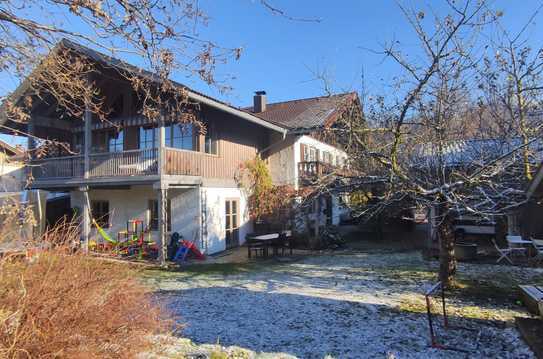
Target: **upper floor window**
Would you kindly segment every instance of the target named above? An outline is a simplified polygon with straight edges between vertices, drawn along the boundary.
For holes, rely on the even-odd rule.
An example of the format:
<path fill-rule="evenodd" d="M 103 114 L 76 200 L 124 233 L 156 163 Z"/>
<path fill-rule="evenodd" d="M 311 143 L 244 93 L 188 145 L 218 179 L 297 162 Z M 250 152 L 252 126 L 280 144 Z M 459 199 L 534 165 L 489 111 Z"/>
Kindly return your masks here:
<path fill-rule="evenodd" d="M 139 136 L 139 148 L 142 149 L 148 149 L 157 147 L 157 128 L 155 127 L 140 127 Z"/>
<path fill-rule="evenodd" d="M 171 124 L 165 127 L 165 146 L 175 148 L 190 150 L 194 150 L 194 143 L 193 128 L 192 124 Z M 155 127 L 140 127 L 139 136 L 139 149 L 146 149 L 158 147 L 159 128 Z"/>
<path fill-rule="evenodd" d="M 204 141 L 205 141 L 204 151 L 209 154 L 213 154 L 217 155 L 218 153 L 218 141 L 216 137 L 216 135 L 212 127 L 213 126 L 207 126 L 205 137 Z"/>
<path fill-rule="evenodd" d="M 318 153 L 316 148 L 310 146 L 304 145 L 303 158 L 302 156 L 303 161 L 311 161 L 311 162 L 319 160 L 318 159 Z"/>
<path fill-rule="evenodd" d="M 109 152 L 118 152 L 123 151 L 124 137 L 123 130 L 110 129 L 108 130 L 92 131 L 92 144 L 91 148 L 92 152 L 96 153 Z"/>
<path fill-rule="evenodd" d="M 193 125 L 190 123 L 186 124 L 171 124 L 165 128 L 165 138 L 166 146 L 176 148 L 188 150 L 194 150 L 194 136 Z"/>
<path fill-rule="evenodd" d="M 124 137 L 123 130 L 119 130 L 121 131 L 110 131 L 108 134 L 108 151 L 111 152 L 122 152 L 124 149 Z"/>
<path fill-rule="evenodd" d="M 323 151 L 322 156 L 322 161 L 325 163 L 332 164 L 332 162 L 333 162 L 331 153 L 326 151 Z"/>

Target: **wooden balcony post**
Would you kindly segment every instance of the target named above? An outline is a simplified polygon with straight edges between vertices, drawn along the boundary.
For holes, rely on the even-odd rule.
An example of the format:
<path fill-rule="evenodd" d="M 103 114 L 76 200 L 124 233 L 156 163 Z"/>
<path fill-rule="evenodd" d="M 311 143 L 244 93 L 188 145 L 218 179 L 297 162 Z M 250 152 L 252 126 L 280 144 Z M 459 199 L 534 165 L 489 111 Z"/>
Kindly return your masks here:
<path fill-rule="evenodd" d="M 92 135 L 92 114 L 88 104 L 85 104 L 84 119 L 84 146 L 83 150 L 84 156 L 84 179 L 88 179 L 90 175 L 90 158 Z"/>
<path fill-rule="evenodd" d="M 157 132 L 158 138 L 157 144 L 158 150 L 157 148 L 158 154 L 157 152 L 158 160 L 158 175 L 161 176 L 165 171 L 165 156 L 166 154 L 164 149 L 165 147 L 165 119 L 163 115 L 162 115 L 159 122 L 158 133 Z"/>
<path fill-rule="evenodd" d="M 159 186 L 161 187 L 158 191 L 158 219 L 159 241 L 159 251 L 158 256 L 159 262 L 161 266 L 165 266 L 167 257 L 167 242 L 166 238 L 167 234 L 167 221 L 168 223 L 167 215 L 168 217 L 167 208 L 167 189 L 164 188 L 162 184 Z"/>
<path fill-rule="evenodd" d="M 35 131 L 34 121 L 33 120 L 32 115 L 27 125 L 28 142 L 27 143 L 29 158 L 28 157 L 29 162 L 27 168 L 26 166 L 26 171 L 27 179 L 31 179 L 33 177 L 32 170 L 32 160 L 35 159 L 35 153 L 36 143 L 34 135 Z"/>
<path fill-rule="evenodd" d="M 159 249 L 158 258 L 161 266 L 165 266 L 167 257 L 167 243 L 166 239 L 167 231 L 167 209 L 166 211 L 167 203 L 167 190 L 161 179 L 159 180 L 158 201 L 158 215 Z M 158 150 L 158 175 L 161 176 L 165 171 L 165 154 L 166 156 L 165 147 L 165 119 L 164 115 L 161 115 L 158 130 L 158 144 L 157 142 Z"/>
<path fill-rule="evenodd" d="M 92 115 L 89 104 L 90 99 L 89 98 L 85 104 L 84 117 L 84 142 L 83 146 L 84 158 L 84 171 L 83 175 L 84 179 L 88 179 L 90 176 L 90 159 L 91 143 L 92 139 L 91 135 L 92 125 Z M 84 198 L 83 202 L 82 217 L 81 240 L 84 252 L 88 252 L 88 245 L 90 237 L 91 223 L 91 215 L 92 217 L 88 189 L 89 191 L 88 185 L 80 188 Z"/>

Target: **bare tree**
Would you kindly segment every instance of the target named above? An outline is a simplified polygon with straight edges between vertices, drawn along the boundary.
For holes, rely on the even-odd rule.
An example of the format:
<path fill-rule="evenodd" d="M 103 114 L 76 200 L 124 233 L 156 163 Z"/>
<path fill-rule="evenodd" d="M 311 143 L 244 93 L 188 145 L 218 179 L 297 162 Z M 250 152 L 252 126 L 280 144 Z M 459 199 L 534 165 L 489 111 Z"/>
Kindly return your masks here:
<path fill-rule="evenodd" d="M 370 187 L 373 194 L 355 207 L 360 215 L 373 216 L 392 206 L 401 211 L 419 208 L 431 208 L 435 210 L 434 219 L 439 246 L 440 264 L 440 280 L 448 286 L 456 270 L 453 219 L 458 215 L 469 214 L 484 218 L 500 215 L 522 204 L 525 199 L 523 188 L 526 177 L 522 176 L 522 168 L 526 165 L 520 154 L 540 137 L 540 130 L 530 132 L 524 141 L 505 141 L 501 138 L 489 138 L 484 132 L 484 126 L 471 124 L 468 136 L 466 129 L 467 119 L 478 119 L 481 113 L 476 101 L 481 100 L 479 63 L 484 55 L 485 44 L 479 35 L 499 18 L 500 12 L 491 12 L 485 2 L 465 0 L 461 2 L 445 1 L 449 13 L 443 14 L 431 8 L 422 11 L 398 5 L 417 37 L 421 54 L 408 54 L 397 40 L 383 46 L 383 50 L 375 52 L 394 62 L 402 70 L 403 76 L 398 77 L 387 94 L 373 97 L 366 105 L 363 121 L 344 121 L 340 131 L 340 137 L 349 139 L 348 149 L 351 157 L 351 166 L 358 170 L 358 175 L 350 178 L 345 187 L 356 193 L 364 193 Z M 509 121 L 521 121 L 518 112 L 510 113 Z"/>
<path fill-rule="evenodd" d="M 16 122 L 26 122 L 36 99 L 51 97 L 70 117 L 81 118 L 85 108 L 98 118 L 105 121 L 111 109 L 104 100 L 105 96 L 89 75 L 102 70 L 82 54 L 75 54 L 65 47 L 57 45 L 62 38 L 87 45 L 112 55 L 136 56 L 144 70 L 148 70 L 152 77 L 126 70 L 121 63 L 115 70 L 130 83 L 133 88 L 143 99 L 142 114 L 156 120 L 164 110 L 178 113 L 177 119 L 194 120 L 183 115 L 187 98 L 184 89 L 173 85 L 170 79 L 175 70 L 196 76 L 207 83 L 225 89 L 226 85 L 214 77 L 216 65 L 231 59 L 238 59 L 241 53 L 241 48 L 224 48 L 198 35 L 199 28 L 207 23 L 207 17 L 200 8 L 198 0 L 176 0 L 152 1 L 143 0 L 119 1 L 88 0 L 82 1 L 65 0 L 27 1 L 23 3 L 7 0 L 0 3 L 0 72 L 20 80 L 26 79 L 27 85 L 23 101 L 13 103 L 8 95 L 3 97 L 3 127 L 6 119 Z"/>
<path fill-rule="evenodd" d="M 484 60 L 480 70 L 479 79 L 483 97 L 480 102 L 483 107 L 483 111 L 493 124 L 492 128 L 487 127 L 495 136 L 507 138 L 511 141 L 517 139 L 522 143 L 523 170 L 526 180 L 531 180 L 533 173 L 534 152 L 530 142 L 532 138 L 540 133 L 542 123 L 541 118 L 541 110 L 543 102 L 543 48 L 535 49 L 529 46 L 528 42 L 529 38 L 526 33 L 543 6 L 540 6 L 521 29 L 515 33 L 504 28 L 500 22 L 496 21 L 496 36 L 490 38 L 489 47 L 492 51 Z"/>

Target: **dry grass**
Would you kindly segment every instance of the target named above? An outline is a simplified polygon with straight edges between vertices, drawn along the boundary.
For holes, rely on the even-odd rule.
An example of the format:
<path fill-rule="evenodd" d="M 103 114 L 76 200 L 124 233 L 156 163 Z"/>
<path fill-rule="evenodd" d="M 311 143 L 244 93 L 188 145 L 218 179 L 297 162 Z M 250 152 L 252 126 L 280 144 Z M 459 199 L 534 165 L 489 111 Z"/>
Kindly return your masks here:
<path fill-rule="evenodd" d="M 31 257 L 5 256 L 0 260 L 0 357 L 17 358 L 55 358 L 59 357 L 74 358 L 127 358 L 149 348 L 149 335 L 163 332 L 170 323 L 163 316 L 159 307 L 153 304 L 150 291 L 138 280 L 136 271 L 124 264 L 111 263 L 87 256 L 74 249 L 73 243 L 77 241 L 78 234 L 77 227 L 65 222 L 43 236 L 39 251 L 34 250 Z"/>

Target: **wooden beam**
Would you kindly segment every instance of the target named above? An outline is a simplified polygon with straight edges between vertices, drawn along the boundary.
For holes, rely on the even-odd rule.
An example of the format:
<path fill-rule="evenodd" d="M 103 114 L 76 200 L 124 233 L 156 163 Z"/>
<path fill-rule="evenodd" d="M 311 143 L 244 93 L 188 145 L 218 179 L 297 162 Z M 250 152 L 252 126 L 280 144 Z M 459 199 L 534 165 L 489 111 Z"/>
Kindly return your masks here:
<path fill-rule="evenodd" d="M 31 118 L 35 123 L 37 125 L 41 127 L 48 127 L 57 128 L 62 130 L 71 131 L 72 129 L 72 123 L 69 121 L 56 118 L 49 117 L 38 115 L 32 115 Z"/>
<path fill-rule="evenodd" d="M 158 256 L 159 262 L 161 266 L 165 266 L 167 257 L 167 240 L 166 240 L 168 216 L 167 209 L 167 190 L 162 188 L 157 191 L 158 195 L 158 206 L 159 238 L 159 251 Z"/>
<path fill-rule="evenodd" d="M 89 190 L 87 186 L 79 187 L 79 191 L 82 192 L 83 200 L 81 219 L 82 219 L 81 228 L 81 241 L 82 247 L 85 252 L 88 252 L 88 246 L 90 237 L 91 223 L 91 218 L 92 214 L 91 212 L 89 194 Z"/>
<path fill-rule="evenodd" d="M 83 147 L 84 161 L 84 178 L 87 179 L 89 178 L 90 168 L 90 156 L 92 136 L 91 128 L 92 124 L 92 114 L 88 104 L 87 104 L 85 108 L 84 117 L 84 138 L 83 142 L 84 149 Z"/>

